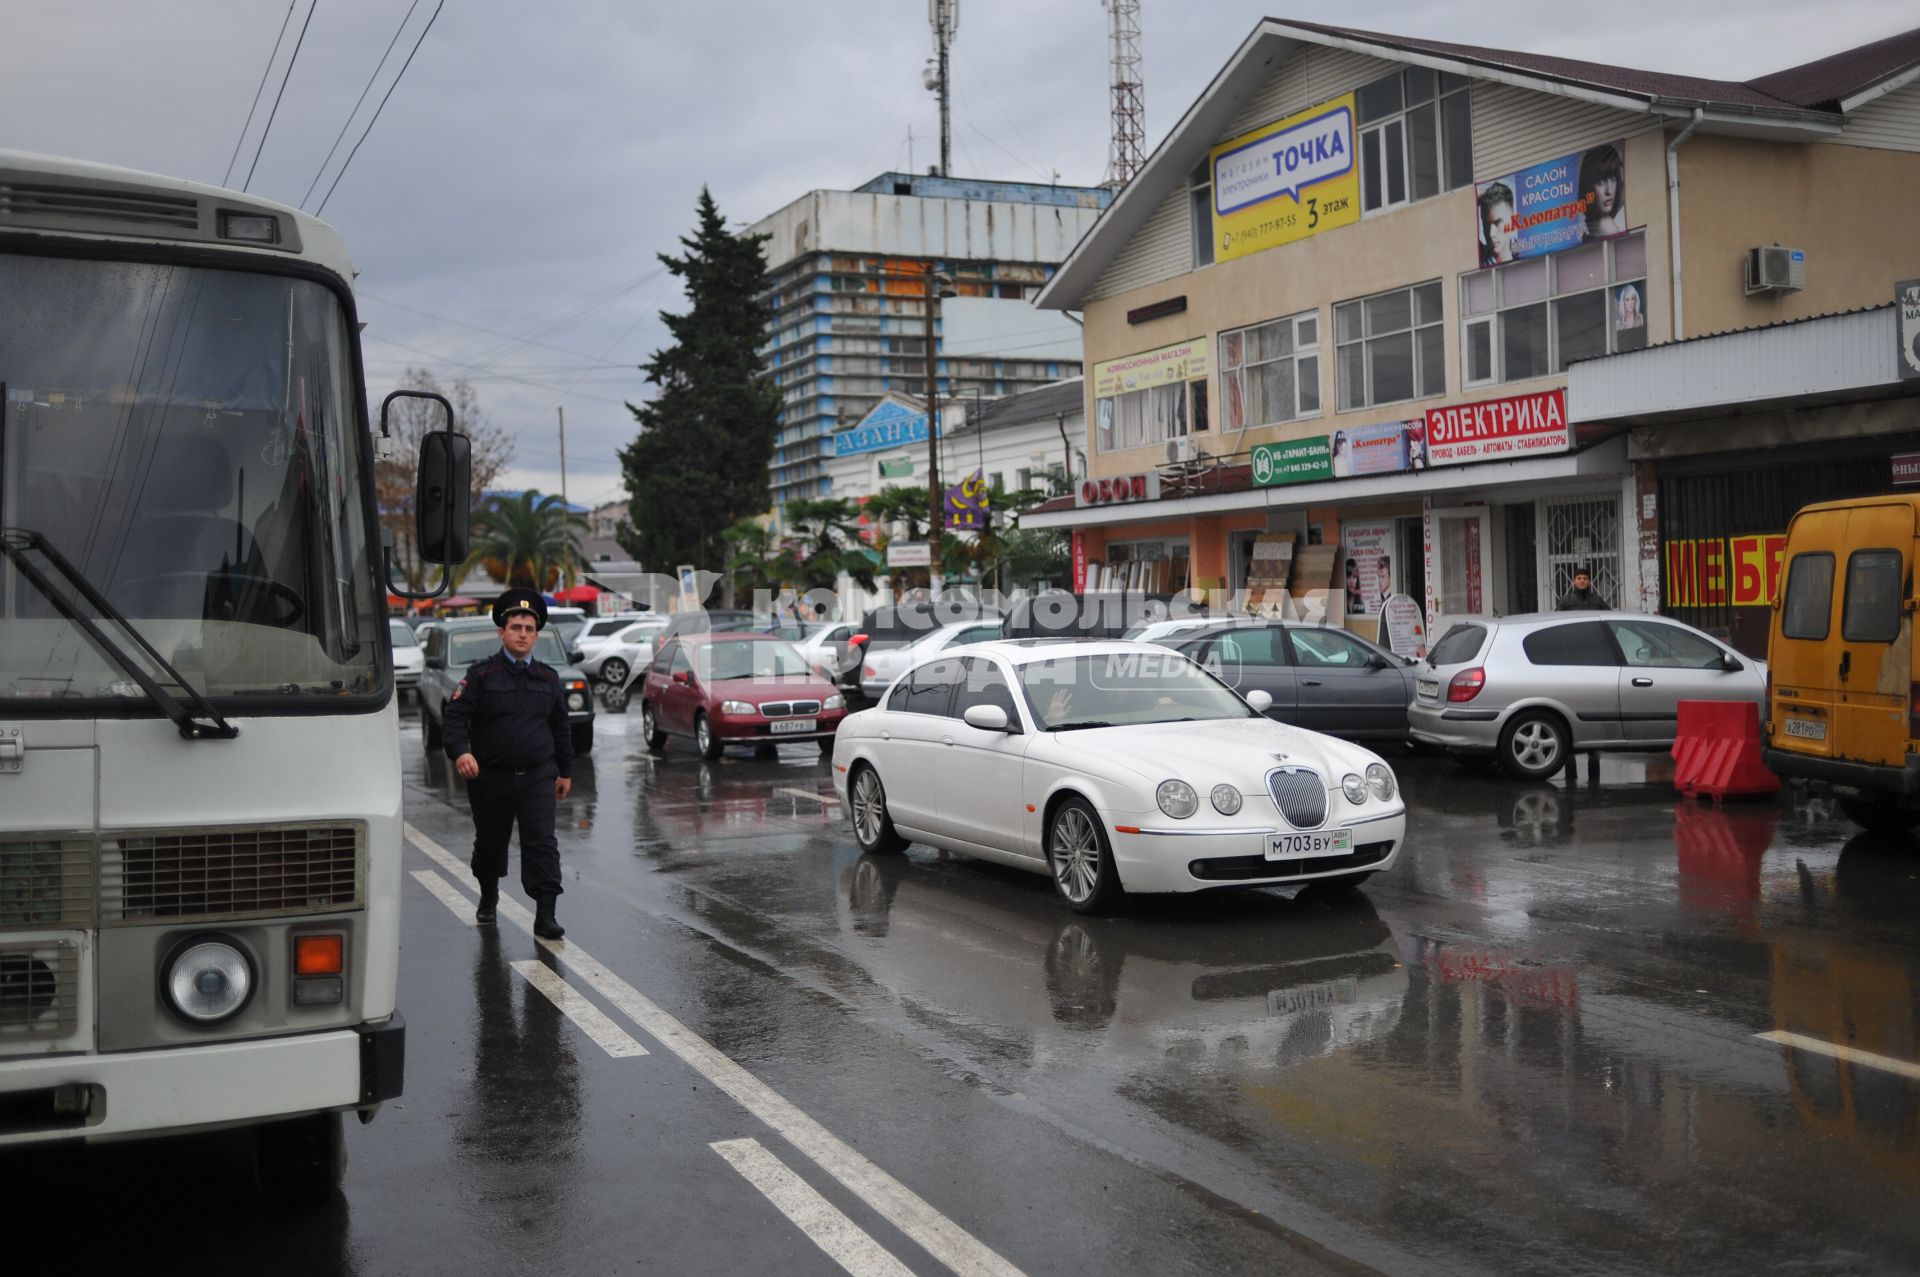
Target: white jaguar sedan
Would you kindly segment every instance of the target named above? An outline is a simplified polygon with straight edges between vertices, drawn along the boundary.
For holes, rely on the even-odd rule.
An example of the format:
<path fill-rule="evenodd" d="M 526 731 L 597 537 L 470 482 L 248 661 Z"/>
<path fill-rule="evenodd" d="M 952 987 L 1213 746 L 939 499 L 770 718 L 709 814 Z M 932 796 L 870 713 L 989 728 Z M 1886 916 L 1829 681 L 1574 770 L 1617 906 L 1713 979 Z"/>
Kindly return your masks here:
<path fill-rule="evenodd" d="M 886 854 L 916 842 L 1048 874 L 1066 907 L 1085 914 L 1110 911 L 1126 892 L 1163 893 L 1241 886 L 1312 884 L 1343 890 L 1392 865 L 1405 833 L 1405 812 L 1391 768 L 1365 748 L 1267 719 L 1261 691 L 1245 698 L 1187 658 L 1157 645 L 1123 642 L 1031 646 L 995 641 L 921 663 L 898 678 L 878 705 L 842 720 L 833 752 L 834 783 L 864 852 Z"/>

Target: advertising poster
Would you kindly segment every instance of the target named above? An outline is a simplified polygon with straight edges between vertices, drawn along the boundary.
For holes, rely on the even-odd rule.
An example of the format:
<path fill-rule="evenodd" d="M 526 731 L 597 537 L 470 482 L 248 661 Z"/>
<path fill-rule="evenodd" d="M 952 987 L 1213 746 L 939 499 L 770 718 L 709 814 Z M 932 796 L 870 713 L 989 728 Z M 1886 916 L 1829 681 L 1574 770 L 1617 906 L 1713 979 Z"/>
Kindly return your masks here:
<path fill-rule="evenodd" d="M 1208 338 L 1199 338 L 1095 364 L 1094 369 L 1094 394 L 1097 399 L 1106 399 L 1133 391 L 1207 377 L 1210 371 Z M 1101 429 L 1110 430 L 1111 408 L 1104 404 L 1100 410 Z"/>
<path fill-rule="evenodd" d="M 1542 256 L 1624 233 L 1629 229 L 1624 168 L 1624 141 L 1616 140 L 1476 184 L 1477 240 L 1482 267 Z"/>
<path fill-rule="evenodd" d="M 1895 286 L 1896 306 L 1896 329 L 1899 347 L 1898 368 L 1902 378 L 1920 378 L 1920 280 L 1899 281 Z"/>
<path fill-rule="evenodd" d="M 1398 655 L 1417 658 L 1425 656 L 1427 646 L 1423 611 L 1418 602 L 1406 594 L 1397 593 L 1388 596 L 1383 605 L 1379 632 L 1382 642 Z"/>
<path fill-rule="evenodd" d="M 977 471 L 945 491 L 945 524 L 951 530 L 980 530 L 988 524 L 989 486 L 982 471 Z"/>
<path fill-rule="evenodd" d="M 1351 616 L 1371 616 L 1379 612 L 1392 586 L 1392 567 L 1390 558 L 1393 542 L 1393 523 L 1389 521 L 1377 523 L 1343 523 L 1342 536 L 1345 558 L 1345 590 L 1347 614 Z"/>
<path fill-rule="evenodd" d="M 842 457 L 927 442 L 928 436 L 926 415 L 893 400 L 884 400 L 851 429 L 834 435 L 835 457 Z"/>
<path fill-rule="evenodd" d="M 1332 470 L 1334 477 L 1351 477 L 1400 473 L 1425 467 L 1425 425 L 1423 421 L 1394 422 L 1337 430 L 1331 436 Z"/>
<path fill-rule="evenodd" d="M 1228 261 L 1360 221 L 1359 181 L 1354 148 L 1354 94 L 1348 94 L 1224 142 L 1210 151 L 1213 201 L 1211 223 L 1216 261 Z"/>
<path fill-rule="evenodd" d="M 1333 476 L 1332 457 L 1328 436 L 1323 435 L 1273 444 L 1258 444 L 1252 450 L 1252 475 L 1256 486 L 1276 486 L 1323 480 Z"/>
<path fill-rule="evenodd" d="M 1564 390 L 1554 390 L 1464 405 L 1429 409 L 1426 420 L 1426 455 L 1431 467 L 1491 460 L 1512 460 L 1527 456 L 1564 452 L 1572 445 L 1566 417 Z"/>

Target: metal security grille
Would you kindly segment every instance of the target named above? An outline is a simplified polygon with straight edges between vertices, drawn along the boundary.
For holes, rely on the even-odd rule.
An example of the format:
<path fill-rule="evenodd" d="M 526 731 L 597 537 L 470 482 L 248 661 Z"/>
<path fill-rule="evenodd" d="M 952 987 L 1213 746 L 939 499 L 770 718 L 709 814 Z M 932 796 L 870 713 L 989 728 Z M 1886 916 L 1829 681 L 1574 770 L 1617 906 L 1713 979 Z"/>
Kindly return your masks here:
<path fill-rule="evenodd" d="M 0 841 L 0 929 L 91 924 L 93 904 L 91 839 L 52 839 Z"/>
<path fill-rule="evenodd" d="M 144 833 L 124 832 L 102 836 L 100 859 L 100 917 L 102 924 L 160 919 L 215 919 L 354 907 L 361 903 L 366 837 L 364 824 L 347 822 L 316 826 L 229 827 Z"/>
<path fill-rule="evenodd" d="M 821 702 L 817 700 L 808 701 L 778 702 L 765 703 L 760 707 L 763 714 L 768 717 L 811 716 L 820 712 Z"/>
<path fill-rule="evenodd" d="M 78 1029 L 80 984 L 78 947 L 71 942 L 38 940 L 0 943 L 0 1053 L 24 1043 L 69 1037 Z"/>
<path fill-rule="evenodd" d="M 1319 774 L 1307 768 L 1287 766 L 1269 773 L 1267 780 L 1269 791 L 1283 817 L 1296 829 L 1314 829 L 1323 824 L 1327 813 L 1327 784 Z"/>
<path fill-rule="evenodd" d="M 1572 585 L 1573 569 L 1584 562 L 1592 567 L 1594 589 L 1613 606 L 1622 606 L 1620 571 L 1620 515 L 1618 498 L 1599 498 L 1541 502 L 1545 536 L 1545 592 L 1538 601 L 1542 608 L 1550 609 Z"/>

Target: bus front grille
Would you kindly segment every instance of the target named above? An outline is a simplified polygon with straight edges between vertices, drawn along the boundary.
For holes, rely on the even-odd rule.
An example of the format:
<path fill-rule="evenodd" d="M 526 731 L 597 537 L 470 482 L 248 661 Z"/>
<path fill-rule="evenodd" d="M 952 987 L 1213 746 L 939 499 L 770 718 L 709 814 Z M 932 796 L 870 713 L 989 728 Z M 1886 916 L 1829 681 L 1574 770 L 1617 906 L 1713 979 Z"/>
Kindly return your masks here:
<path fill-rule="evenodd" d="M 160 920 L 212 920 L 355 908 L 362 904 L 367 828 L 357 821 L 326 824 L 114 832 L 101 836 L 99 917 L 102 925 Z"/>
<path fill-rule="evenodd" d="M 72 1037 L 79 1027 L 80 977 L 79 947 L 70 940 L 17 939 L 0 942 L 0 1054 L 27 1045 Z"/>
<path fill-rule="evenodd" d="M 93 905 L 91 837 L 65 838 L 55 837 L 0 842 L 0 928 L 9 929 L 85 925 L 91 921 Z"/>

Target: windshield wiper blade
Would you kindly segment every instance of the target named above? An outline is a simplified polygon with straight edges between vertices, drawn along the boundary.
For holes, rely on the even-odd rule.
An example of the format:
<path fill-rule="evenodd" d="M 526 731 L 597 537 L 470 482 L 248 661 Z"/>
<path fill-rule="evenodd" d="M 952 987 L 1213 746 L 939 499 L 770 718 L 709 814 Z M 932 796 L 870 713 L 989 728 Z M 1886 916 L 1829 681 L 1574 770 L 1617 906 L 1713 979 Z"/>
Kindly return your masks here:
<path fill-rule="evenodd" d="M 176 726 L 185 739 L 232 739 L 239 734 L 155 647 L 44 535 L 31 529 L 0 527 L 0 555 L 4 555 L 36 590 L 115 661 Z M 129 634 L 147 658 L 193 701 L 192 710 L 147 673 L 126 649 L 76 606 L 74 600 L 42 571 L 27 555 L 36 549 L 97 612 Z"/>
<path fill-rule="evenodd" d="M 1094 728 L 1102 728 L 1114 726 L 1113 722 L 1097 720 L 1088 720 L 1056 725 L 1048 728 L 1048 730 L 1058 732 Z"/>

